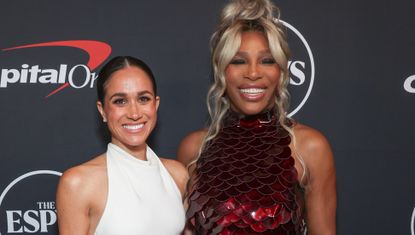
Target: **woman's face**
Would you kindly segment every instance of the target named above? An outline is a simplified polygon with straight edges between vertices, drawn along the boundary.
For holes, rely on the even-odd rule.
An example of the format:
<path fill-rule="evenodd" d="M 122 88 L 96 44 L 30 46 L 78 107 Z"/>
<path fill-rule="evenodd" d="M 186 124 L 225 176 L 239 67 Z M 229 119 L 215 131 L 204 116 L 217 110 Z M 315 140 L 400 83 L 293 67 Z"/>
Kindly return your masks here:
<path fill-rule="evenodd" d="M 245 115 L 251 115 L 260 113 L 273 106 L 277 87 L 280 77 L 280 68 L 271 54 L 267 40 L 261 32 L 253 31 L 248 31 L 241 34 L 241 44 L 238 51 L 227 67 L 225 71 L 226 89 L 226 93 L 230 100 L 231 107 L 233 110 Z"/>
<path fill-rule="evenodd" d="M 142 69 L 135 67 L 126 67 L 112 74 L 105 87 L 104 105 L 98 101 L 97 106 L 103 118 L 107 121 L 109 130 L 112 136 L 112 143 L 127 150 L 133 151 L 145 149 L 146 140 L 155 126 L 157 117 L 157 111 L 159 104 L 159 97 L 155 96 L 153 87 L 150 78 Z"/>

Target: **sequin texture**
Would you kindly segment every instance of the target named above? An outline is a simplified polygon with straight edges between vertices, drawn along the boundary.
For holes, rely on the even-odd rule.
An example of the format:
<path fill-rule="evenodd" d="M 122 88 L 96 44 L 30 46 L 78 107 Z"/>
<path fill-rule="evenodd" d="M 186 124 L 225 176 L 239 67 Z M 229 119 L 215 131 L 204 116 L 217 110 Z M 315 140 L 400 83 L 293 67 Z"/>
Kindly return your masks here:
<path fill-rule="evenodd" d="M 304 229 L 302 200 L 303 196 L 297 180 L 297 172 L 294 166 L 294 162 L 289 146 L 291 139 L 289 134 L 278 122 L 271 111 L 257 116 L 240 119 L 236 113 L 229 113 L 225 119 L 224 126 L 220 132 L 212 141 L 208 142 L 196 164 L 194 183 L 191 188 L 189 198 L 189 207 L 187 213 L 187 217 L 194 226 L 197 235 L 212 234 L 228 235 L 233 234 L 277 234 L 291 235 L 303 234 Z"/>

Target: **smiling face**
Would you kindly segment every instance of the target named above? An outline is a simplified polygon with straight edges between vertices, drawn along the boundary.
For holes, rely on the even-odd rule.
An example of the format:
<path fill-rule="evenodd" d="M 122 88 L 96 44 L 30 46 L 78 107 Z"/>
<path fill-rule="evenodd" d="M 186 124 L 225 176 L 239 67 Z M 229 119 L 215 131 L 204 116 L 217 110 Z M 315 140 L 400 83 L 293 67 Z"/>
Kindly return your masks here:
<path fill-rule="evenodd" d="M 128 66 L 113 73 L 107 82 L 104 88 L 105 89 L 104 102 L 97 101 L 98 109 L 102 116 L 108 123 L 108 127 L 112 137 L 112 143 L 135 155 L 145 153 L 146 141 L 156 123 L 157 117 L 157 111 L 159 104 L 159 97 L 155 96 L 152 83 L 148 75 L 142 69 L 135 67 Z"/>
<path fill-rule="evenodd" d="M 268 45 L 268 41 L 261 32 L 255 31 L 248 31 L 241 34 L 241 44 L 238 51 L 225 70 L 226 93 L 230 100 L 231 107 L 233 110 L 245 115 L 252 115 L 260 113 L 274 106 L 274 100 L 281 73 L 278 65 L 272 56 Z"/>

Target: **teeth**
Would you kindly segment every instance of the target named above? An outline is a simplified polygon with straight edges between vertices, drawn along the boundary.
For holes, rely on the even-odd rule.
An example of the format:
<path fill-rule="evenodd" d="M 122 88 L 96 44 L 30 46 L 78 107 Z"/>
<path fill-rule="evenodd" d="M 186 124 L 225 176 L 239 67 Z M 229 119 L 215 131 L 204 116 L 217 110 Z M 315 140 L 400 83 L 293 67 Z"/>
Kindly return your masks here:
<path fill-rule="evenodd" d="M 246 89 L 240 89 L 240 90 L 242 93 L 253 94 L 263 93 L 265 90 L 266 89 L 256 88 L 248 88 Z"/>
<path fill-rule="evenodd" d="M 145 125 L 143 124 L 138 124 L 136 125 L 123 125 L 123 129 L 124 128 L 131 130 L 136 130 L 141 128 Z"/>

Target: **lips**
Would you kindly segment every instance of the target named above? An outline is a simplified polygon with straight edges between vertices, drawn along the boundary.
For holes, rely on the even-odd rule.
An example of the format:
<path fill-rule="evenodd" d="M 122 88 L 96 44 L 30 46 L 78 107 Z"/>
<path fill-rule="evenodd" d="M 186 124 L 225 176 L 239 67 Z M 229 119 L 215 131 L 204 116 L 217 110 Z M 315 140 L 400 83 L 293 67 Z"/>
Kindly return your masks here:
<path fill-rule="evenodd" d="M 265 88 L 251 87 L 249 88 L 241 88 L 240 87 L 239 92 L 242 98 L 252 101 L 255 101 L 262 98 L 265 94 Z"/>
<path fill-rule="evenodd" d="M 122 125 L 123 128 L 128 130 L 129 131 L 135 132 L 141 130 L 143 128 L 144 124 L 145 123 L 140 123 L 142 124 L 126 124 Z"/>
<path fill-rule="evenodd" d="M 240 89 L 240 93 L 241 92 L 245 94 L 257 94 L 262 93 L 266 90 L 262 88 L 246 88 L 244 89 Z"/>

